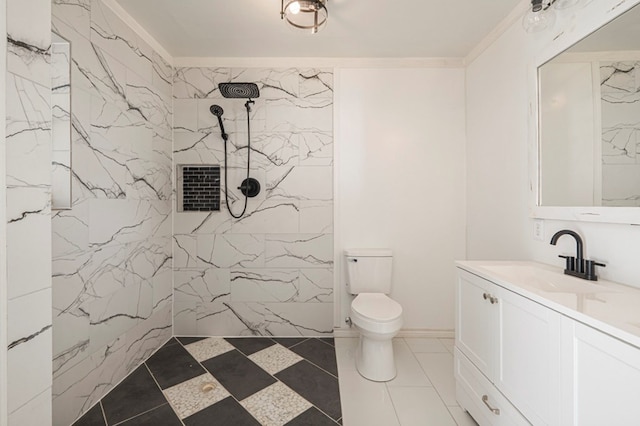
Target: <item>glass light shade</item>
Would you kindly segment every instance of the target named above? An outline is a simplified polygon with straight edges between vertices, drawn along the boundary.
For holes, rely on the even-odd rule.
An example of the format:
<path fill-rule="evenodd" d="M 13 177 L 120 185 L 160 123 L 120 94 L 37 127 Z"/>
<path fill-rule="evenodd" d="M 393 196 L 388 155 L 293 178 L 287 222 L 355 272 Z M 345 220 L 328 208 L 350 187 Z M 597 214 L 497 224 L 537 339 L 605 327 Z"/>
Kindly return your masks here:
<path fill-rule="evenodd" d="M 536 12 L 530 11 L 524 16 L 522 24 L 527 33 L 534 33 L 543 31 L 547 29 L 552 28 L 555 23 L 556 16 L 554 10 L 550 8 Z"/>
<path fill-rule="evenodd" d="M 328 11 L 326 7 L 326 0 L 292 0 L 286 2 L 283 11 L 283 17 L 291 27 L 314 34 L 321 30 L 326 24 L 328 16 Z"/>
<path fill-rule="evenodd" d="M 576 5 L 582 1 L 580 0 L 556 0 L 553 4 L 554 8 L 561 10 L 570 8 Z"/>

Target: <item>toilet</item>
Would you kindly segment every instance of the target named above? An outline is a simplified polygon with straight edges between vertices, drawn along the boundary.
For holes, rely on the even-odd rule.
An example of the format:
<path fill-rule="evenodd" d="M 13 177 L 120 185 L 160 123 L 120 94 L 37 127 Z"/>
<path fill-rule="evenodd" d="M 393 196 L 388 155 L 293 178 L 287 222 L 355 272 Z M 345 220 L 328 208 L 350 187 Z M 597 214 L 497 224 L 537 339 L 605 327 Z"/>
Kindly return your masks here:
<path fill-rule="evenodd" d="M 396 369 L 392 343 L 392 339 L 399 331 L 402 325 L 402 306 L 386 295 L 391 292 L 392 262 L 392 252 L 388 249 L 348 249 L 344 251 L 346 267 L 348 292 L 356 296 L 351 304 L 350 315 L 351 321 L 359 332 L 359 343 L 356 355 L 356 368 L 361 375 L 369 380 L 381 382 L 392 380 L 396 375 Z"/>

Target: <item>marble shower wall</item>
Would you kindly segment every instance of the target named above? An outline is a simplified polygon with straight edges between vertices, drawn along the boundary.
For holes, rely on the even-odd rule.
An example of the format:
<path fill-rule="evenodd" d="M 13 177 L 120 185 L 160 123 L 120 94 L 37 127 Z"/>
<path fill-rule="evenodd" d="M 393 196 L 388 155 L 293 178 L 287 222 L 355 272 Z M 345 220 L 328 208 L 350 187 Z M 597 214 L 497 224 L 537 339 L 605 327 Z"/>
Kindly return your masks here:
<path fill-rule="evenodd" d="M 290 336 L 316 336 L 331 333 L 333 325 L 333 75 L 330 69 L 198 68 L 178 68 L 174 76 L 174 164 L 218 164 L 224 167 L 224 147 L 216 117 L 209 112 L 210 105 L 219 104 L 224 110 L 224 126 L 230 137 L 228 148 L 229 203 L 236 216 L 244 209 L 244 198 L 236 189 L 246 176 L 247 146 L 247 122 L 243 99 L 223 99 L 217 88 L 219 82 L 255 82 L 262 92 L 251 111 L 251 175 L 261 183 L 262 191 L 258 196 L 249 200 L 245 217 L 233 219 L 225 208 L 224 195 L 221 210 L 216 212 L 174 212 L 174 331 L 176 335 L 236 336 L 259 335 Z M 221 177 L 224 186 L 224 168 Z"/>
<path fill-rule="evenodd" d="M 99 0 L 52 0 L 52 29 L 72 43 L 72 176 L 73 208 L 53 214 L 53 415 L 55 425 L 69 425 L 169 338 L 172 324 L 172 240 L 171 236 L 172 164 L 172 68 L 104 4 Z"/>
<path fill-rule="evenodd" d="M 602 176 L 603 186 L 602 190 L 603 206 L 623 206 L 636 207 L 640 206 L 640 61 L 622 61 L 614 62 L 600 63 L 602 126 L 602 147 L 603 151 Z"/>
<path fill-rule="evenodd" d="M 6 118 L 6 174 L 7 238 L 6 245 L 8 284 L 8 409 L 9 425 L 51 425 L 51 343 L 52 339 L 51 300 L 51 170 L 51 99 L 50 62 L 51 28 L 49 0 L 8 0 L 6 13 L 7 31 Z"/>

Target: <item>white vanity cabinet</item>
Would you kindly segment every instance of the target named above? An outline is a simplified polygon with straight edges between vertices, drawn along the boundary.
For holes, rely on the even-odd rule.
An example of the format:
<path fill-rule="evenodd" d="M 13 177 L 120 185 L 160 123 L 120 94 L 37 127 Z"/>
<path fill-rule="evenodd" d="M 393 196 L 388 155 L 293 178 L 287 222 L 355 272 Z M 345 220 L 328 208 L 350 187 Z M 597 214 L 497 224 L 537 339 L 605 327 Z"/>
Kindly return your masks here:
<path fill-rule="evenodd" d="M 560 322 L 562 318 L 559 314 L 489 281 L 458 268 L 457 296 L 455 372 L 459 401 L 481 425 L 515 425 L 531 423 L 537 425 L 559 425 Z"/>
<path fill-rule="evenodd" d="M 563 334 L 566 347 L 563 364 L 563 406 L 568 408 L 563 413 L 563 425 L 596 426 L 606 425 L 627 426 L 640 425 L 640 350 L 635 347 L 571 319 L 565 318 L 563 324 Z"/>
<path fill-rule="evenodd" d="M 456 336 L 454 356 L 454 373 L 456 381 L 456 396 L 461 407 L 468 411 L 480 425 L 589 426 L 640 426 L 640 289 L 606 281 L 590 282 L 564 275 L 561 269 L 532 262 L 493 262 L 465 261 L 458 263 L 456 290 Z"/>

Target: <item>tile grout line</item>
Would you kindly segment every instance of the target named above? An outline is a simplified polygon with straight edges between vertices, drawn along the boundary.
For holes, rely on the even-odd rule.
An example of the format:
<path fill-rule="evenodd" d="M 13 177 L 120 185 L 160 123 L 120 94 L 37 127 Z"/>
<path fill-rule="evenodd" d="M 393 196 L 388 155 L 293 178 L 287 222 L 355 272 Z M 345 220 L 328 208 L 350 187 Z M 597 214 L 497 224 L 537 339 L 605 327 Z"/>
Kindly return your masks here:
<path fill-rule="evenodd" d="M 282 382 L 279 378 L 274 375 L 278 373 L 279 373 L 285 369 L 293 366 L 294 364 L 279 371 L 274 374 L 272 374 L 268 372 L 251 360 L 248 355 L 244 354 L 244 353 L 234 346 L 235 351 L 236 350 L 251 362 L 258 366 L 261 369 L 271 376 L 279 383 L 280 383 L 293 392 L 297 395 L 298 395 L 306 401 L 313 407 L 323 414 L 332 421 L 337 424 L 339 424 L 338 422 L 329 415 L 306 398 L 305 398 L 297 392 L 289 387 L 286 383 Z M 275 343 L 273 344 L 279 345 L 297 355 L 302 359 L 296 363 L 296 364 L 304 360 L 305 361 L 309 362 L 311 365 L 315 366 L 322 371 L 339 381 L 339 378 L 337 377 L 325 370 L 313 363 L 306 358 L 294 352 L 289 349 L 313 338 L 306 338 L 303 341 L 289 347 L 286 347 L 276 341 L 271 337 L 267 337 Z M 239 401 L 234 397 L 236 396 L 231 395 L 237 401 L 242 407 L 241 401 Z M 257 393 L 261 391 L 258 391 L 253 394 L 247 397 L 248 398 Z M 337 353 L 335 353 L 335 347 L 332 348 L 334 348 L 334 352 L 336 355 L 336 359 L 337 357 Z M 223 339 L 227 339 L 223 337 L 219 337 L 219 338 Z M 211 374 L 206 368 L 204 369 Z M 261 350 L 268 349 L 269 348 L 265 348 Z M 273 385 L 274 384 L 267 386 L 268 389 L 268 387 Z M 258 352 L 253 352 L 256 353 L 261 351 L 256 351 Z M 338 390 L 339 392 L 339 387 Z"/>
<path fill-rule="evenodd" d="M 143 364 L 149 373 L 153 380 L 156 385 L 167 402 L 166 402 L 169 406 L 174 412 L 176 416 L 179 420 L 182 425 L 184 425 L 183 419 L 181 418 L 180 417 L 168 398 L 165 395 L 163 390 L 160 386 L 155 377 L 148 366 L 145 361 Z M 171 338 L 174 339 L 174 337 Z"/>
<path fill-rule="evenodd" d="M 418 363 L 418 364 L 425 375 L 428 378 L 432 385 L 432 387 L 435 391 L 443 405 L 447 410 L 448 414 L 456 425 L 458 424 L 453 415 L 449 409 L 449 407 L 459 407 L 459 405 L 447 405 L 443 398 L 440 391 L 431 378 L 425 370 L 422 365 L 419 361 L 416 356 L 416 351 L 415 353 L 407 343 L 412 354 Z M 434 353 L 438 354 L 445 353 L 454 357 L 445 346 L 446 352 L 418 352 L 421 353 Z M 450 372 L 453 374 L 453 371 Z"/>
<path fill-rule="evenodd" d="M 104 410 L 104 408 L 102 404 L 102 399 L 100 399 L 98 403 L 99 403 L 102 415 L 103 420 L 105 425 L 109 425 L 108 424 L 106 417 L 106 414 Z"/>

